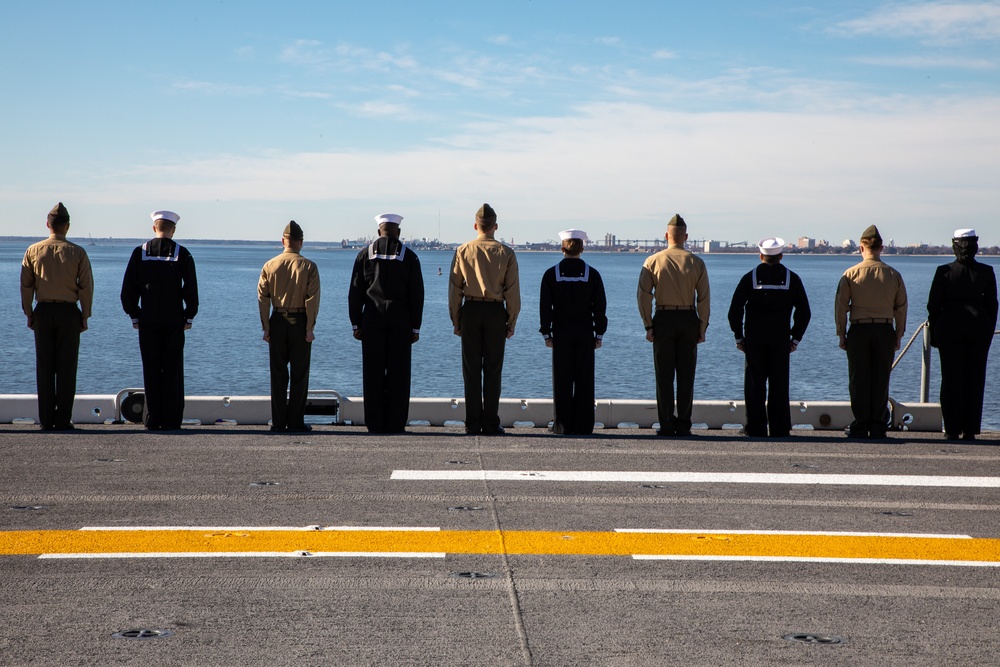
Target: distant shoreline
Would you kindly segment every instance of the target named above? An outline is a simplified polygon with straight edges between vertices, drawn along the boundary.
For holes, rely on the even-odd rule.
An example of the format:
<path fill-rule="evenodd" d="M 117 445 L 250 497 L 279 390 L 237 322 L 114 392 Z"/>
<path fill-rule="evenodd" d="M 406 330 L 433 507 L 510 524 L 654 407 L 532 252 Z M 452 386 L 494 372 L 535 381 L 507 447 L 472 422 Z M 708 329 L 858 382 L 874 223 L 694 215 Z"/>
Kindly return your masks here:
<path fill-rule="evenodd" d="M 948 246 L 886 247 L 883 254 L 887 256 L 907 256 L 950 257 L 954 255 Z M 197 246 L 224 245 L 254 247 L 281 247 L 278 240 L 187 239 L 180 238 L 184 245 Z M 119 245 L 139 245 L 149 238 L 77 237 L 70 236 L 70 240 L 82 246 Z M 812 249 L 789 249 L 787 256 L 813 255 L 820 256 L 855 255 L 859 250 L 837 247 L 827 247 Z M 586 248 L 586 252 L 621 254 L 651 254 L 666 247 L 662 245 L 655 247 L 628 248 L 622 247 L 610 248 L 592 244 Z M 336 250 L 357 251 L 361 246 L 352 240 L 350 246 L 342 247 L 343 240 L 333 241 L 306 241 L 304 247 L 308 250 Z M 551 243 L 532 243 L 512 246 L 519 252 L 559 252 L 559 246 Z M 689 247 L 692 252 L 701 255 L 758 255 L 755 248 L 707 252 Z M 0 242 L 30 244 L 45 238 L 40 236 L 0 236 Z M 454 250 L 460 243 L 443 243 L 435 247 L 421 247 L 419 242 L 416 250 Z M 1000 246 L 980 247 L 979 256 L 1000 256 Z"/>

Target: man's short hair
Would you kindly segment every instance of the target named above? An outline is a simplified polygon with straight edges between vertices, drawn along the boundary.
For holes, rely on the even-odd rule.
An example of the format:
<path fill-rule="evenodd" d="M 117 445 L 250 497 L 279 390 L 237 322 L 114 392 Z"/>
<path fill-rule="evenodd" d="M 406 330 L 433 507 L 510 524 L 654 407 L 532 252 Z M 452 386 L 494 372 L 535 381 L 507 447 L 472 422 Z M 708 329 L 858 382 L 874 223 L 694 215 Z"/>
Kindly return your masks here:
<path fill-rule="evenodd" d="M 883 246 L 883 240 L 878 229 L 875 225 L 871 225 L 865 229 L 860 238 L 860 245 L 875 250 L 880 250 Z"/>
<path fill-rule="evenodd" d="M 561 245 L 562 250 L 566 255 L 576 256 L 580 255 L 584 249 L 584 243 L 582 239 L 574 238 L 562 240 Z"/>

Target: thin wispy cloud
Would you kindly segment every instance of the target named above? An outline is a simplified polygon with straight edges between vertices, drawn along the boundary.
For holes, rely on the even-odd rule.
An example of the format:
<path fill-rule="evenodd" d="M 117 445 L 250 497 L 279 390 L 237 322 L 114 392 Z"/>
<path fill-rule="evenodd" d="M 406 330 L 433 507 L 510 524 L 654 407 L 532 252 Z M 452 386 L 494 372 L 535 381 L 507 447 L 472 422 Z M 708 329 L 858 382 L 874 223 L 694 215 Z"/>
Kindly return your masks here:
<path fill-rule="evenodd" d="M 372 118 L 390 118 L 400 120 L 415 120 L 420 117 L 407 105 L 398 103 L 378 100 L 380 101 L 369 101 L 358 104 L 339 103 L 335 106 L 357 117 Z"/>
<path fill-rule="evenodd" d="M 186 80 L 173 82 L 171 88 L 175 91 L 190 93 L 196 93 L 205 95 L 243 97 L 250 96 L 258 96 L 264 94 L 268 88 L 263 86 L 245 85 L 204 81 Z"/>
<path fill-rule="evenodd" d="M 994 61 L 983 59 L 951 57 L 917 56 L 862 56 L 853 59 L 854 62 L 869 65 L 889 67 L 924 69 L 937 69 L 942 68 L 980 70 L 986 70 L 997 69 L 998 63 Z"/>
<path fill-rule="evenodd" d="M 888 6 L 867 16 L 839 23 L 834 28 L 834 32 L 854 36 L 884 36 L 898 38 L 916 37 L 927 41 L 953 43 L 965 40 L 1000 40 L 1000 3 L 992 2 L 970 3 L 932 2 L 926 3 Z"/>
<path fill-rule="evenodd" d="M 314 66 L 321 65 L 330 62 L 331 54 L 328 48 L 324 47 L 322 42 L 315 40 L 297 40 L 280 51 L 279 59 L 286 63 L 303 66 L 302 65 Z"/>
<path fill-rule="evenodd" d="M 677 58 L 677 54 L 673 51 L 665 49 L 660 49 L 653 52 L 650 56 L 655 60 L 665 60 Z"/>

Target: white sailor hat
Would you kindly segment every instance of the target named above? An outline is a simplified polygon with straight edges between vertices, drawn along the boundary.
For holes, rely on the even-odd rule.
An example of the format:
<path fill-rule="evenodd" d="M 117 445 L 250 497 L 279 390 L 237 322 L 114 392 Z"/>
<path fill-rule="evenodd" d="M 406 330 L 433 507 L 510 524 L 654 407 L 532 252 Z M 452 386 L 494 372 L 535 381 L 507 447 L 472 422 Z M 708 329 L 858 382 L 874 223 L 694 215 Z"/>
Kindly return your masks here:
<path fill-rule="evenodd" d="M 777 237 L 770 237 L 759 240 L 757 246 L 761 254 L 771 256 L 782 254 L 786 242 L 782 239 Z"/>
<path fill-rule="evenodd" d="M 171 211 L 163 210 L 159 210 L 151 213 L 150 216 L 154 222 L 161 219 L 167 220 L 175 224 L 179 221 L 179 215 Z"/>
<path fill-rule="evenodd" d="M 589 239 L 585 231 L 577 229 L 570 229 L 559 232 L 560 240 L 579 239 L 583 241 L 588 241 Z"/>
<path fill-rule="evenodd" d="M 380 225 L 387 224 L 391 224 L 400 225 L 403 217 L 396 214 L 387 213 L 376 216 L 375 221 Z"/>
<path fill-rule="evenodd" d="M 961 238 L 978 237 L 975 229 L 967 228 L 969 229 L 956 229 L 953 236 L 956 239 Z"/>

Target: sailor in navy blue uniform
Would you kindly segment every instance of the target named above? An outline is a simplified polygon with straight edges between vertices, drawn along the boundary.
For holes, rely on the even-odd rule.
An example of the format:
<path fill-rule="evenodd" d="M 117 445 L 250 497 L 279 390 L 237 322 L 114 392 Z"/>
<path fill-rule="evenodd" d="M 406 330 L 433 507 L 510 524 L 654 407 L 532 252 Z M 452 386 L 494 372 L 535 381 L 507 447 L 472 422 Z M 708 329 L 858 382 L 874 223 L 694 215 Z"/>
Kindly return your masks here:
<path fill-rule="evenodd" d="M 349 290 L 349 313 L 355 338 L 362 342 L 364 410 L 365 423 L 369 431 L 375 433 L 403 433 L 408 420 L 411 371 L 411 346 L 419 340 L 424 297 L 424 287 L 418 255 L 399 240 L 401 216 L 394 214 L 384 214 L 376 217 L 379 227 L 379 237 L 359 253 L 355 262 Z"/>
<path fill-rule="evenodd" d="M 955 231 L 952 243 L 956 261 L 938 267 L 931 285 L 927 306 L 932 346 L 938 347 L 941 364 L 941 381 L 940 400 L 946 436 L 950 439 L 974 440 L 980 433 L 988 359 L 998 315 L 997 283 L 993 267 L 975 260 L 979 238 L 974 229 L 960 229 Z"/>
<path fill-rule="evenodd" d="M 789 392 L 790 354 L 796 350 L 807 328 L 811 315 L 807 297 L 800 277 L 781 264 L 784 240 L 771 237 L 758 242 L 761 263 L 741 279 L 734 293 L 728 315 L 729 322 L 736 339 L 736 347 L 745 354 L 744 386 L 746 415 L 745 435 L 766 438 L 770 427 L 770 437 L 789 437 L 791 428 Z"/>
<path fill-rule="evenodd" d="M 540 332 L 544 338 L 546 346 L 552 348 L 554 420 L 552 431 L 557 434 L 576 435 L 588 435 L 593 433 L 595 421 L 595 350 L 601 347 L 608 323 L 606 315 L 606 294 L 600 273 L 580 258 L 587 236 L 582 230 L 572 229 L 560 232 L 564 259 L 543 274 L 540 291 Z"/>
<path fill-rule="evenodd" d="M 180 428 L 184 409 L 183 350 L 185 341 L 184 331 L 190 330 L 199 305 L 195 263 L 189 251 L 172 240 L 180 216 L 170 211 L 155 211 L 151 215 L 155 237 L 135 249 L 126 268 L 121 291 L 121 301 L 124 311 L 131 317 L 133 327 L 138 330 L 144 380 L 146 413 L 143 420 L 148 430 L 175 430 Z"/>

